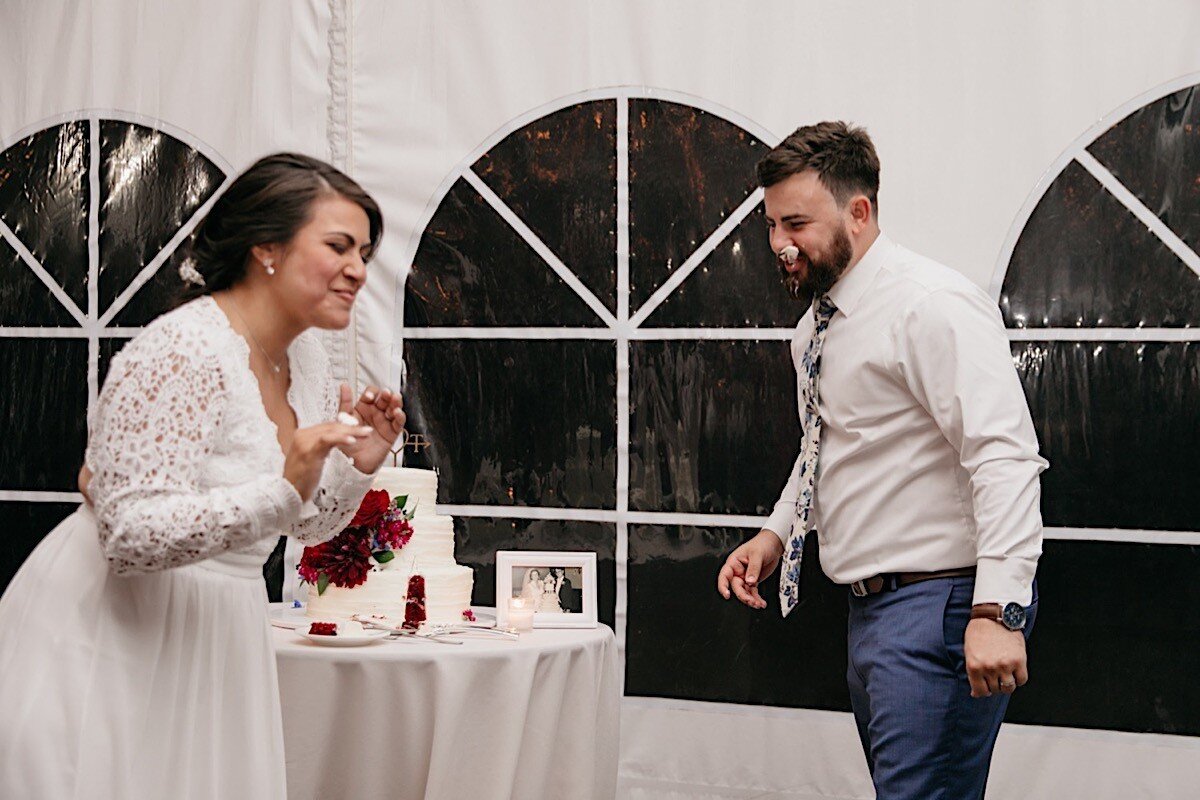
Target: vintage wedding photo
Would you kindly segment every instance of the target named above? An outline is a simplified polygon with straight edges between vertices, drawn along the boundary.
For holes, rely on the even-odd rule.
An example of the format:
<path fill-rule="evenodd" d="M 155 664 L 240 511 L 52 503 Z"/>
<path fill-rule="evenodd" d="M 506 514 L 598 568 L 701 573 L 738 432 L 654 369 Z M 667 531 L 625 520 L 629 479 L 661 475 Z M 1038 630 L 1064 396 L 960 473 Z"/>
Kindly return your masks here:
<path fill-rule="evenodd" d="M 531 615 L 533 627 L 543 628 L 566 627 L 594 627 L 596 623 L 597 594 L 595 552 L 540 552 L 498 551 L 497 556 L 496 602 L 498 617 L 501 623 L 517 622 L 523 615 Z"/>

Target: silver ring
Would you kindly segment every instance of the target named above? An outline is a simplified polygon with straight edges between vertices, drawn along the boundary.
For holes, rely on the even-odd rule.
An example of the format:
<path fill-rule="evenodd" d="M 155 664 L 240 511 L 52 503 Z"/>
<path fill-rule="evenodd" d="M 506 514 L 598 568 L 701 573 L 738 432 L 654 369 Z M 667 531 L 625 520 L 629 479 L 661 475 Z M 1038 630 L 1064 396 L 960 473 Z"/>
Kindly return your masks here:
<path fill-rule="evenodd" d="M 1000 680 L 999 684 L 1001 688 L 1012 688 L 1017 685 L 1015 680 L 1011 681 L 1006 681 Z"/>

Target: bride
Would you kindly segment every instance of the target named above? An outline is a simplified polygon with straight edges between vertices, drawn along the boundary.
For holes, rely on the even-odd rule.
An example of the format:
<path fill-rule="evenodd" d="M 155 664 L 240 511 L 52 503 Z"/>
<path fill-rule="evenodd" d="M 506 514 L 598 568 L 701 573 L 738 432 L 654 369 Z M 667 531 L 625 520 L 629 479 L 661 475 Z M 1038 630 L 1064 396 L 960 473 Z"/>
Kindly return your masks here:
<path fill-rule="evenodd" d="M 191 287 L 182 305 L 155 320 L 114 358 L 92 419 L 80 489 L 89 500 L 38 544 L 0 599 L 0 798 L 286 798 L 280 701 L 261 570 L 281 531 L 313 544 L 333 536 L 350 520 L 405 421 L 399 395 L 369 387 L 354 404 L 349 387 L 334 383 L 327 357 L 311 328 L 344 329 L 383 229 L 379 207 L 354 181 L 327 164 L 304 156 L 279 153 L 256 162 L 221 195 L 192 237 L 195 262 L 179 271 Z"/>

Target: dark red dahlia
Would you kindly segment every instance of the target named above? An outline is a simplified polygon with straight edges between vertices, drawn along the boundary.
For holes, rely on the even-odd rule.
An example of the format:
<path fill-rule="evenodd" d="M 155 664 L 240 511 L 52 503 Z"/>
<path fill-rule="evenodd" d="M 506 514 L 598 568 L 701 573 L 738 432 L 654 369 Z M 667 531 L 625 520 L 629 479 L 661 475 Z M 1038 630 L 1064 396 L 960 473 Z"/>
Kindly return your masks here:
<path fill-rule="evenodd" d="M 311 583 L 317 583 L 323 573 L 333 585 L 346 588 L 360 585 L 365 582 L 370 566 L 370 538 L 364 530 L 352 528 L 343 531 L 332 539 L 319 545 L 304 548 L 298 571 L 302 579 Z"/>
<path fill-rule="evenodd" d="M 373 528 L 389 509 L 391 502 L 389 495 L 385 490 L 370 490 L 365 495 L 349 527 L 358 527 Z"/>

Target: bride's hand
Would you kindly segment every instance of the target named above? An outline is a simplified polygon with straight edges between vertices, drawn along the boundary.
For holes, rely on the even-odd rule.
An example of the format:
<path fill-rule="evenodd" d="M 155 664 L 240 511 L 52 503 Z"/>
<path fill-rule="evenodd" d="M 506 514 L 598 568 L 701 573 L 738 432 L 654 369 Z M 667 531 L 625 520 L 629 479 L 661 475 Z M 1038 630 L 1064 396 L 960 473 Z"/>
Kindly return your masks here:
<path fill-rule="evenodd" d="M 80 492 L 83 496 L 85 502 L 89 507 L 93 507 L 93 502 L 88 490 L 93 474 L 85 463 L 82 467 L 78 476 L 78 487 Z"/>
<path fill-rule="evenodd" d="M 339 414 L 350 414 L 374 430 L 374 435 L 339 448 L 348 456 L 353 459 L 357 468 L 366 474 L 375 471 L 383 462 L 404 429 L 406 418 L 403 408 L 403 400 L 400 394 L 370 386 L 365 389 L 356 403 L 351 403 L 352 394 L 349 386 L 343 383 L 340 388 Z"/>

